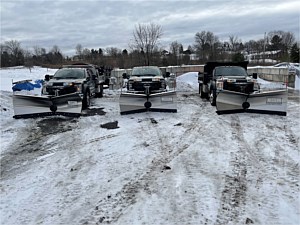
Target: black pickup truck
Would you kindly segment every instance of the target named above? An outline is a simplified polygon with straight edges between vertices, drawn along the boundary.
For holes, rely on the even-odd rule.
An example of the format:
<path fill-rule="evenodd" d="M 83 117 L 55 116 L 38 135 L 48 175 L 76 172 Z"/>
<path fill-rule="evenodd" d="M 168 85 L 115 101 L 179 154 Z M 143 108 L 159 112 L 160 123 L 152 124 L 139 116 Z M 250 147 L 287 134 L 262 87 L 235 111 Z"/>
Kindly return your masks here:
<path fill-rule="evenodd" d="M 73 65 L 66 65 L 59 69 L 53 76 L 45 75 L 45 81 L 43 85 L 42 92 L 43 95 L 50 95 L 59 96 L 68 94 L 73 93 L 78 93 L 82 98 L 82 108 L 84 109 L 90 106 L 90 97 L 103 97 L 103 85 L 105 81 L 99 74 L 99 73 L 95 66 L 90 64 L 75 64 Z"/>
<path fill-rule="evenodd" d="M 248 61 L 234 63 L 236 62 L 207 62 L 204 67 L 204 73 L 198 73 L 199 93 L 201 98 L 205 98 L 211 101 L 211 105 L 216 106 L 216 101 L 217 93 L 223 90 L 227 90 L 237 92 L 249 94 L 259 90 L 258 84 L 256 80 L 257 78 L 257 74 L 248 75 L 247 71 L 247 67 Z"/>

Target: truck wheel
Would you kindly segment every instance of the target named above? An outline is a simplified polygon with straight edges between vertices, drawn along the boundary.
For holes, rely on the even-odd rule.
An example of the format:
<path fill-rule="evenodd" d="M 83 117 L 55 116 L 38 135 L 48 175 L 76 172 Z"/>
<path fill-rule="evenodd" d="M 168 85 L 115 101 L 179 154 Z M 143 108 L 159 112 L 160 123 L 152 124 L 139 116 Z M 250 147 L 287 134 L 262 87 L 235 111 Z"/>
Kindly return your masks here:
<path fill-rule="evenodd" d="M 100 85 L 100 92 L 96 93 L 95 97 L 96 96 L 98 98 L 102 98 L 103 96 L 103 85 Z"/>
<path fill-rule="evenodd" d="M 216 89 L 212 89 L 210 93 L 210 101 L 212 106 L 216 106 Z"/>
<path fill-rule="evenodd" d="M 82 105 L 82 109 L 87 109 L 90 105 L 90 94 L 89 90 L 87 90 L 84 95 L 83 98 Z"/>
<path fill-rule="evenodd" d="M 209 100 L 209 93 L 205 93 L 203 90 L 203 85 L 205 84 L 199 84 L 199 92 L 200 96 L 202 99 L 206 99 Z"/>
<path fill-rule="evenodd" d="M 201 91 L 200 96 L 202 99 L 206 99 L 209 100 L 209 93 L 204 93 L 206 92 Z"/>

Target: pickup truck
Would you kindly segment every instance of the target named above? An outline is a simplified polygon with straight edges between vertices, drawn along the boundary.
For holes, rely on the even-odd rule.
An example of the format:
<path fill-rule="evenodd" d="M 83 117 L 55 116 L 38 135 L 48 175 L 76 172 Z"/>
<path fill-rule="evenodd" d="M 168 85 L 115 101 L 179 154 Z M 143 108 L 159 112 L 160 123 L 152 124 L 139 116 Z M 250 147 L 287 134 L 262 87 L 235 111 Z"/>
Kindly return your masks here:
<path fill-rule="evenodd" d="M 247 71 L 247 67 L 248 61 L 236 63 L 234 62 L 207 62 L 204 67 L 204 73 L 198 73 L 199 93 L 202 98 L 206 98 L 211 101 L 211 105 L 215 106 L 218 92 L 225 90 L 249 94 L 259 90 L 259 86 L 257 82 L 257 74 L 248 75 Z"/>
<path fill-rule="evenodd" d="M 103 85 L 105 80 L 100 77 L 97 68 L 90 64 L 75 64 L 73 65 L 66 65 L 59 69 L 53 76 L 45 75 L 45 81 L 43 85 L 42 91 L 42 95 L 47 95 L 60 96 L 72 93 L 78 93 L 82 98 L 82 109 L 87 109 L 90 105 L 90 97 L 103 97 Z"/>
<path fill-rule="evenodd" d="M 128 92 L 137 93 L 144 93 L 149 90 L 149 93 L 154 93 L 165 92 L 167 86 L 165 77 L 169 77 L 169 73 L 167 73 L 164 77 L 159 67 L 155 66 L 143 66 L 139 67 L 134 67 L 131 74 L 128 78 L 127 87 Z M 123 74 L 123 78 L 124 77 L 128 76 L 125 74 Z"/>

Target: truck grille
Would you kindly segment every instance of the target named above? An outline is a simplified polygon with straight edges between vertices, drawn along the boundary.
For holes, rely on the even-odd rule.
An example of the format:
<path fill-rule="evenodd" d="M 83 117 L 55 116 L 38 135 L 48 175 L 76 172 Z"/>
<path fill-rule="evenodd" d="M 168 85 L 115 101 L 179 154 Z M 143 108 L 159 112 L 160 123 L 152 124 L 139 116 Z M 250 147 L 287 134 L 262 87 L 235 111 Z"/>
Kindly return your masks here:
<path fill-rule="evenodd" d="M 237 79 L 236 82 L 239 83 L 243 83 L 247 84 L 247 80 L 245 79 Z"/>
<path fill-rule="evenodd" d="M 152 82 L 152 79 L 150 78 L 146 78 L 142 79 L 142 82 Z"/>
<path fill-rule="evenodd" d="M 73 93 L 77 92 L 77 88 L 73 86 L 68 86 L 70 87 L 60 88 L 47 87 L 46 90 L 47 91 L 49 95 L 55 95 L 55 90 L 58 90 L 58 95 L 61 95 Z"/>
<path fill-rule="evenodd" d="M 143 82 L 134 82 L 132 85 L 132 89 L 134 89 L 136 91 L 143 91 L 145 90 L 144 86 L 150 86 L 150 90 L 158 90 L 162 88 L 161 86 L 161 82 L 144 82 L 144 79 Z"/>
<path fill-rule="evenodd" d="M 53 86 L 64 86 L 64 83 L 62 82 L 57 82 L 53 83 Z"/>
<path fill-rule="evenodd" d="M 244 93 L 248 94 L 253 92 L 254 90 L 254 83 L 241 83 L 243 84 L 239 83 L 240 84 L 232 83 L 224 82 L 223 87 L 224 90 L 228 90 L 238 92 Z"/>

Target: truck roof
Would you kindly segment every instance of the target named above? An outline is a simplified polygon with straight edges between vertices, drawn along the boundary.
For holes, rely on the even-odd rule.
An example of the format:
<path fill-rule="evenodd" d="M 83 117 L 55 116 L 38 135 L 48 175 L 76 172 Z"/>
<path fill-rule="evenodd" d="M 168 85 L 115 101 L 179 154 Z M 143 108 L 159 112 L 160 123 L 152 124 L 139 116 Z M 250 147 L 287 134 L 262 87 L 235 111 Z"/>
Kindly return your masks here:
<path fill-rule="evenodd" d="M 238 66 L 243 67 L 246 71 L 247 69 L 248 61 L 244 61 L 242 62 L 207 62 L 204 67 L 204 72 L 208 74 L 212 74 L 212 73 L 215 68 L 215 67 L 222 66 Z"/>

